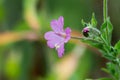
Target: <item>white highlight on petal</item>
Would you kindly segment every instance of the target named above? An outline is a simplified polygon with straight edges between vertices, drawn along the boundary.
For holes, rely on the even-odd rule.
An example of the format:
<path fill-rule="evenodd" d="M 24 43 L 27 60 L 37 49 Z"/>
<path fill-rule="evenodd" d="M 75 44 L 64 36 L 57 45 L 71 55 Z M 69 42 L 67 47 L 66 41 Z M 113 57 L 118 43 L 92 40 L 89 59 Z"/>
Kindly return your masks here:
<path fill-rule="evenodd" d="M 55 43 L 55 47 L 56 49 L 60 48 L 60 45 L 56 44 Z"/>

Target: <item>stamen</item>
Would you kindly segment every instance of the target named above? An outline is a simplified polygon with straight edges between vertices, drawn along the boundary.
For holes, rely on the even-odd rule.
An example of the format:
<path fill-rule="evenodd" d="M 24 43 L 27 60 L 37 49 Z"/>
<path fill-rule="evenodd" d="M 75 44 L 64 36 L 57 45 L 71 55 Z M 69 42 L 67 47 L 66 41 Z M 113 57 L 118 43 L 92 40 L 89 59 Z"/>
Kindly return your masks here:
<path fill-rule="evenodd" d="M 56 44 L 55 43 L 55 47 L 56 49 L 60 48 L 60 45 Z"/>
<path fill-rule="evenodd" d="M 65 42 L 63 41 L 60 42 L 56 44 L 55 43 L 55 47 L 56 49 L 60 48 L 60 46 Z"/>

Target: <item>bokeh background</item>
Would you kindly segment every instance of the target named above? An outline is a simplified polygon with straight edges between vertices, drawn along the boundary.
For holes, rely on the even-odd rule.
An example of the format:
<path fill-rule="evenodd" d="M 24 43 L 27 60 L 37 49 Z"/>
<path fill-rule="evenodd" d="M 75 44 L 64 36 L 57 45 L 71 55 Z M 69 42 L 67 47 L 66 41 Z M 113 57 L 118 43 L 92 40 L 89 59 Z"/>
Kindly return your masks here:
<path fill-rule="evenodd" d="M 51 30 L 50 25 L 50 21 L 53 19 L 58 19 L 59 16 L 64 16 L 65 25 L 64 28 L 68 26 L 72 29 L 72 36 L 77 36 L 81 37 L 82 36 L 81 32 L 83 27 L 81 23 L 81 19 L 83 19 L 87 22 L 89 22 L 91 18 L 92 13 L 94 12 L 96 16 L 96 18 L 98 22 L 98 28 L 99 28 L 103 21 L 102 6 L 102 0 L 0 0 L 0 80 L 75 80 L 96 79 L 102 77 L 111 77 L 105 73 L 105 72 L 100 69 L 105 66 L 105 62 L 106 64 L 107 60 L 103 58 L 101 54 L 98 50 L 83 43 L 78 40 L 75 40 L 71 39 L 65 46 L 65 53 L 63 57 L 62 58 L 58 58 L 56 50 L 48 48 L 46 44 L 46 40 L 44 38 L 44 33 L 50 30 Z M 111 23 L 112 21 L 114 27 L 112 43 L 114 45 L 120 38 L 120 20 L 119 16 L 120 12 L 120 0 L 109 0 L 108 7 L 109 5 L 109 15 L 111 18 Z"/>

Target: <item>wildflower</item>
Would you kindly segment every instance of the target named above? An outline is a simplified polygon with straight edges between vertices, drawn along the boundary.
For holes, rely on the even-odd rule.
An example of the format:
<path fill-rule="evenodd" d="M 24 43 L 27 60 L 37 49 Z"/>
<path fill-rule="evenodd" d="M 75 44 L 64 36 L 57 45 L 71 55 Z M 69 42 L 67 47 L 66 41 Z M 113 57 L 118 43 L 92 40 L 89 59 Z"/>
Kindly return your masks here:
<path fill-rule="evenodd" d="M 47 45 L 51 48 L 56 48 L 57 52 L 58 52 L 58 56 L 61 57 L 63 56 L 64 52 L 64 44 L 68 42 L 70 40 L 71 36 L 70 37 L 71 30 L 68 26 L 65 30 L 63 29 L 64 23 L 64 19 L 61 15 L 58 20 L 52 20 L 51 23 L 51 27 L 53 31 L 50 31 L 46 33 L 45 34 L 44 36 L 47 41 Z"/>

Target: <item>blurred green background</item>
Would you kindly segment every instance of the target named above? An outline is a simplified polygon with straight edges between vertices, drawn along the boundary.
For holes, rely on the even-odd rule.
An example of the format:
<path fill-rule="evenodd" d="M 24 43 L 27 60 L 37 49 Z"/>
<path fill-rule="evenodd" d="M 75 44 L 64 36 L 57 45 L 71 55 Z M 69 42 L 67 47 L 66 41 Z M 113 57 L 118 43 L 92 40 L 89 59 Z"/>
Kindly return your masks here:
<path fill-rule="evenodd" d="M 89 22 L 91 18 L 92 13 L 94 12 L 96 16 L 96 18 L 98 22 L 98 29 L 101 24 L 102 24 L 103 20 L 102 13 L 102 0 L 0 0 L 0 80 L 75 80 L 96 79 L 102 77 L 111 77 L 101 70 L 102 67 L 105 67 L 105 62 L 106 64 L 107 60 L 103 58 L 98 50 L 94 48 L 84 44 L 81 42 L 77 40 L 70 40 L 70 42 L 65 45 L 65 53 L 63 57 L 58 59 L 57 52 L 53 49 L 48 48 L 46 44 L 46 40 L 44 38 L 44 33 L 50 30 L 51 30 L 50 25 L 50 21 L 53 19 L 58 19 L 59 16 L 64 16 L 65 25 L 63 26 L 65 27 L 69 26 L 72 30 L 72 35 L 77 36 L 81 36 L 81 32 L 83 27 L 81 23 L 81 19 L 83 19 L 87 22 Z M 111 23 L 112 21 L 114 27 L 112 43 L 114 45 L 120 38 L 119 33 L 120 35 L 120 20 L 119 16 L 120 12 L 120 1 L 118 0 L 109 0 L 109 15 L 111 18 Z"/>

